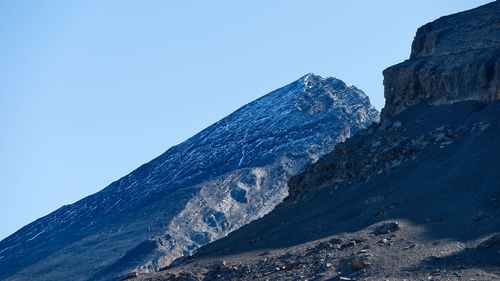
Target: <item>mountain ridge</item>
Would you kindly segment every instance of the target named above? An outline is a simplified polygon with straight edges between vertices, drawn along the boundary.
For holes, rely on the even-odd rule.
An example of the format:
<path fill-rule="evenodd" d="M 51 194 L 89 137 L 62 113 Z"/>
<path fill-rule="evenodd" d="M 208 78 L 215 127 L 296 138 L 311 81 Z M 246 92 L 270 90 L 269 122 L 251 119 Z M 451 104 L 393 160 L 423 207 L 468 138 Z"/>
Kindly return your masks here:
<path fill-rule="evenodd" d="M 74 280 L 87 280 L 89 274 L 95 279 L 108 279 L 133 269 L 148 272 L 169 264 L 173 258 L 194 252 L 196 248 L 268 212 L 286 196 L 286 181 L 288 177 L 300 171 L 306 163 L 314 161 L 358 129 L 367 126 L 378 118 L 378 112 L 370 105 L 368 97 L 360 90 L 334 78 L 325 78 L 312 74 L 306 74 L 297 80 L 266 95 L 242 107 L 180 144 L 174 147 L 98 192 L 73 204 L 65 206 L 25 227 L 0 242 L 0 248 L 4 255 L 0 260 L 1 279 L 10 276 L 9 280 L 24 279 L 35 274 L 40 279 L 59 279 L 65 276 Z M 205 209 L 199 215 L 195 210 L 201 206 Z M 140 259 L 130 253 L 140 253 Z M 29 250 L 31 255 L 22 255 Z"/>

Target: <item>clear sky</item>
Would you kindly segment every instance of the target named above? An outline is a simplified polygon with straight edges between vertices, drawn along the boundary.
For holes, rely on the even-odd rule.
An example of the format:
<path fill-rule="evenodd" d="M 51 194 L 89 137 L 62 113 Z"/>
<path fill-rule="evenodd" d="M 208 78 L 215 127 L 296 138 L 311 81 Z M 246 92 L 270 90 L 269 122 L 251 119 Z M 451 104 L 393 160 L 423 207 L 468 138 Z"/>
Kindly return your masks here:
<path fill-rule="evenodd" d="M 441 16 L 475 7 L 488 2 L 476 0 L 362 1 L 149 1 L 46 1 L 0 0 L 0 240 L 26 224 L 66 204 L 72 203 L 99 190 L 245 104 L 310 72 L 325 76 L 333 76 L 355 85 L 366 92 L 377 109 L 383 107 L 382 69 L 408 58 L 412 39 L 418 27 Z"/>

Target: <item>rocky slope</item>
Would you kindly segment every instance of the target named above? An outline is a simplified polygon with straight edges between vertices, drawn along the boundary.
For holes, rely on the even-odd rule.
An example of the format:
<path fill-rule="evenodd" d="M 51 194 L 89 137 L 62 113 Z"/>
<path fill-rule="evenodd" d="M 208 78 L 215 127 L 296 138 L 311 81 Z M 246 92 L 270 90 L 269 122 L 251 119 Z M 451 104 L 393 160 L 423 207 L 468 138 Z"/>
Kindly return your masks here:
<path fill-rule="evenodd" d="M 395 116 L 397 122 L 384 132 L 382 123 L 361 131 L 353 137 L 360 149 L 346 153 L 341 148 L 329 155 L 334 167 L 344 159 L 357 164 L 358 153 L 368 153 L 368 162 L 378 162 L 376 156 L 395 148 L 404 150 L 407 144 L 412 146 L 411 153 L 396 153 L 384 156 L 381 172 L 375 170 L 368 180 L 361 182 L 326 184 L 329 180 L 328 173 L 315 165 L 310 166 L 316 172 L 304 172 L 304 182 L 312 183 L 318 180 L 318 188 L 302 189 L 299 196 L 289 199 L 266 216 L 245 226 L 221 239 L 202 247 L 196 255 L 158 273 L 138 276 L 130 280 L 499 280 L 500 276 L 500 185 L 497 168 L 500 164 L 500 101 L 485 106 L 479 102 L 460 102 L 452 105 L 438 106 L 416 105 Z M 338 177 L 338 168 L 333 168 L 332 178 Z M 353 168 L 344 168 L 344 172 L 349 175 Z M 319 171 L 322 177 L 311 177 Z M 321 167 L 329 167 L 322 161 Z"/>
<path fill-rule="evenodd" d="M 500 280 L 500 183 L 497 169 L 500 165 L 500 102 L 497 94 L 500 81 L 498 62 L 500 3 L 494 2 L 476 9 L 441 18 L 419 29 L 415 38 L 410 60 L 387 69 L 384 73 L 387 99 L 381 122 L 359 132 L 313 164 L 306 166 L 305 171 L 291 178 L 289 184 L 290 196 L 271 213 L 200 249 L 198 253 L 156 274 L 129 277 L 137 280 L 339 280 Z M 493 68 L 482 70 L 493 62 Z"/>
<path fill-rule="evenodd" d="M 58 210 L 26 226 L 0 243 L 0 279 L 15 280 L 108 280 L 117 278 L 130 271 L 151 272 L 169 264 L 173 259 L 186 254 L 192 254 L 198 247 L 216 239 L 269 212 L 287 196 L 286 183 L 290 176 L 301 171 L 305 164 L 313 162 L 360 128 L 364 128 L 378 118 L 378 114 L 362 91 L 335 78 L 322 78 L 311 73 L 294 82 L 268 94 L 238 110 L 179 145 L 171 148 L 163 154 L 97 193 Z"/>

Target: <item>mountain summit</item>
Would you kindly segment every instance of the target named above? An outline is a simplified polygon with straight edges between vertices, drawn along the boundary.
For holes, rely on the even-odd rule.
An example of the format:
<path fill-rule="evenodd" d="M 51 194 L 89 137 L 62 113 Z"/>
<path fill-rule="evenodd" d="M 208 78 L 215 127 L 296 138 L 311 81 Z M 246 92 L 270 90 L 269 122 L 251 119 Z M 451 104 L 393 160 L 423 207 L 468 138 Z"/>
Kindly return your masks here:
<path fill-rule="evenodd" d="M 312 74 L 307 75 L 244 106 L 182 143 L 176 146 L 95 194 L 60 209 L 26 226 L 0 242 L 0 279 L 17 280 L 107 280 L 117 278 L 130 271 L 150 272 L 170 264 L 173 259 L 193 253 L 198 247 L 221 237 L 269 212 L 288 195 L 286 180 L 332 149 L 335 145 L 378 119 L 378 112 L 371 106 L 368 98 L 362 91 L 335 78 L 325 78 Z"/>

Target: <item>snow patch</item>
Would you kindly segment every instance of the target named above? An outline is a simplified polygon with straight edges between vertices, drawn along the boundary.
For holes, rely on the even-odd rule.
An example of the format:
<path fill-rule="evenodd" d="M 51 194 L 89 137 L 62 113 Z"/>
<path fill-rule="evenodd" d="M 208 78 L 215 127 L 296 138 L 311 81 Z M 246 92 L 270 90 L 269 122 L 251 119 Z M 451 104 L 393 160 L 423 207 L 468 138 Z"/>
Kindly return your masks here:
<path fill-rule="evenodd" d="M 26 241 L 30 241 L 34 239 L 45 232 L 45 229 L 35 235 Z"/>

